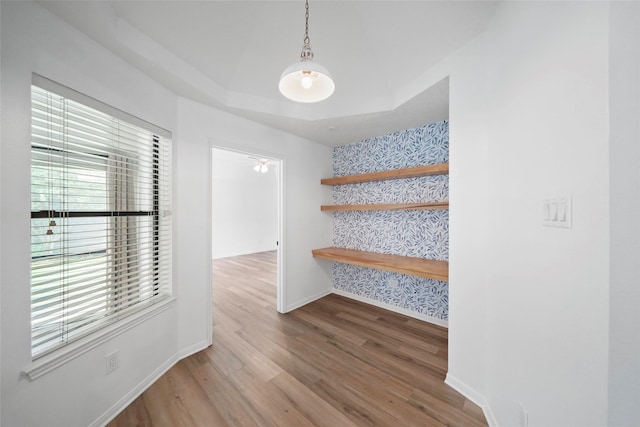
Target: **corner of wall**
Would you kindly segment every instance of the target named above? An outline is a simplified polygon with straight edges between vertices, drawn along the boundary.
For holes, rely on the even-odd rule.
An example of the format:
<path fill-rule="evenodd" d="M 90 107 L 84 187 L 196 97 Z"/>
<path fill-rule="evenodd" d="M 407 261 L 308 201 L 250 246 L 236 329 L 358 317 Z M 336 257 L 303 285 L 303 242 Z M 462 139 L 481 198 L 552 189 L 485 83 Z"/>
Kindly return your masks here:
<path fill-rule="evenodd" d="M 457 391 L 482 409 L 489 427 L 498 427 L 498 423 L 489 403 L 483 394 L 478 392 L 453 376 L 448 372 L 445 379 L 445 383 Z"/>

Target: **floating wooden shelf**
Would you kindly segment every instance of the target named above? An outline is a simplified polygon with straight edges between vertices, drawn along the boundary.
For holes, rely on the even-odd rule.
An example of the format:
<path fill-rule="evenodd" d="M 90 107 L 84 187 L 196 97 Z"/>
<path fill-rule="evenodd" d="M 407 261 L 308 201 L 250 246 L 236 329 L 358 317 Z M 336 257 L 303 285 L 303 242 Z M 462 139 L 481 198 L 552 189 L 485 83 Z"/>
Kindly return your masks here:
<path fill-rule="evenodd" d="M 418 177 L 425 176 L 449 174 L 449 164 L 442 164 L 426 165 L 417 167 L 402 169 L 377 172 L 357 175 L 321 179 L 321 184 L 326 185 L 341 185 L 368 182 Z"/>
<path fill-rule="evenodd" d="M 428 278 L 443 281 L 448 281 L 448 262 L 395 255 L 384 254 L 348 249 L 333 247 L 317 249 L 311 251 L 314 257 L 342 263 L 372 268 L 410 275 Z"/>
<path fill-rule="evenodd" d="M 449 203 L 445 201 L 446 202 L 435 202 L 413 203 L 391 204 L 372 204 L 350 205 L 321 205 L 321 211 L 343 211 L 366 210 L 415 210 L 430 209 L 434 210 L 449 209 Z"/>

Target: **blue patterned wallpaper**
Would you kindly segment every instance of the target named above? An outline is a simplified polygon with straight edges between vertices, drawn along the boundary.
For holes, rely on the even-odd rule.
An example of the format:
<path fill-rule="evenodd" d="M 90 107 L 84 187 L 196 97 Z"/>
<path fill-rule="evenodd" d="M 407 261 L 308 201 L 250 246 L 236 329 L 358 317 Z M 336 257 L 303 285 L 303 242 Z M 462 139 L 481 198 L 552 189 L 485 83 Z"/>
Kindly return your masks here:
<path fill-rule="evenodd" d="M 441 175 L 435 176 L 420 177 L 397 180 L 370 182 L 348 185 L 335 186 L 333 190 L 333 203 L 338 204 L 392 203 L 414 203 L 428 201 L 444 201 L 448 200 L 448 175 Z"/>
<path fill-rule="evenodd" d="M 449 141 L 448 121 L 444 121 L 369 139 L 356 143 L 335 147 L 333 151 L 333 162 L 334 176 L 343 176 L 388 170 L 414 167 L 429 164 L 448 163 L 449 159 L 448 145 Z"/>
<path fill-rule="evenodd" d="M 448 260 L 448 210 L 402 210 L 398 211 L 333 211 L 334 229 L 333 246 L 376 252 L 442 260 Z M 448 120 L 424 126 L 337 147 L 333 151 L 334 177 L 420 166 L 427 164 L 448 163 Z M 445 321 L 448 320 L 448 283 L 439 281 L 344 264 L 333 263 L 333 284 L 335 289 Z M 403 203 L 448 200 L 448 175 L 433 176 L 337 186 L 333 186 L 333 203 L 338 204 Z"/>
<path fill-rule="evenodd" d="M 334 262 L 333 266 L 334 288 L 373 300 L 413 311 L 420 314 L 444 320 L 448 319 L 448 283 L 439 281 L 368 268 Z"/>
<path fill-rule="evenodd" d="M 339 247 L 422 258 L 442 260 L 448 260 L 448 210 L 400 210 L 396 211 L 338 211 L 333 214 L 334 226 L 333 245 Z"/>

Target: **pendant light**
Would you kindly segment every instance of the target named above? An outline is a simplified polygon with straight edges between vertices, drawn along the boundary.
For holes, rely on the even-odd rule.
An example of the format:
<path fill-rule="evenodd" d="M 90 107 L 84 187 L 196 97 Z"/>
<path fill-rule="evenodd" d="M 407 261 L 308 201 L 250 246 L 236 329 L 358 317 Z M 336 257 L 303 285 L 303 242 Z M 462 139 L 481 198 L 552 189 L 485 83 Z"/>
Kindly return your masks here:
<path fill-rule="evenodd" d="M 305 6 L 306 10 L 305 17 L 305 34 L 303 46 L 300 56 L 300 61 L 290 66 L 282 73 L 279 84 L 279 90 L 286 97 L 297 102 L 308 103 L 319 102 L 329 97 L 334 91 L 335 85 L 327 69 L 321 65 L 313 61 L 314 54 L 311 49 L 308 29 L 309 13 L 309 5 L 308 0 L 305 0 Z"/>

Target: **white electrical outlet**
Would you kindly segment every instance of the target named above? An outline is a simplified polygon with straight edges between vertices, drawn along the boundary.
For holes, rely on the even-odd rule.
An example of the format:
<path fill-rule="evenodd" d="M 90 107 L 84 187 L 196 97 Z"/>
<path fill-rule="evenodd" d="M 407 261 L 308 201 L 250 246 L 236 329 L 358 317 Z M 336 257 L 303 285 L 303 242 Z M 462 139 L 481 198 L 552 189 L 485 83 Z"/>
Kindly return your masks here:
<path fill-rule="evenodd" d="M 114 351 L 115 352 L 110 353 L 105 356 L 106 364 L 106 374 L 109 374 L 115 370 L 119 368 L 119 354 L 118 350 Z"/>
<path fill-rule="evenodd" d="M 387 283 L 388 287 L 394 289 L 395 289 L 398 287 L 399 283 L 397 279 L 395 278 L 390 278 Z"/>

